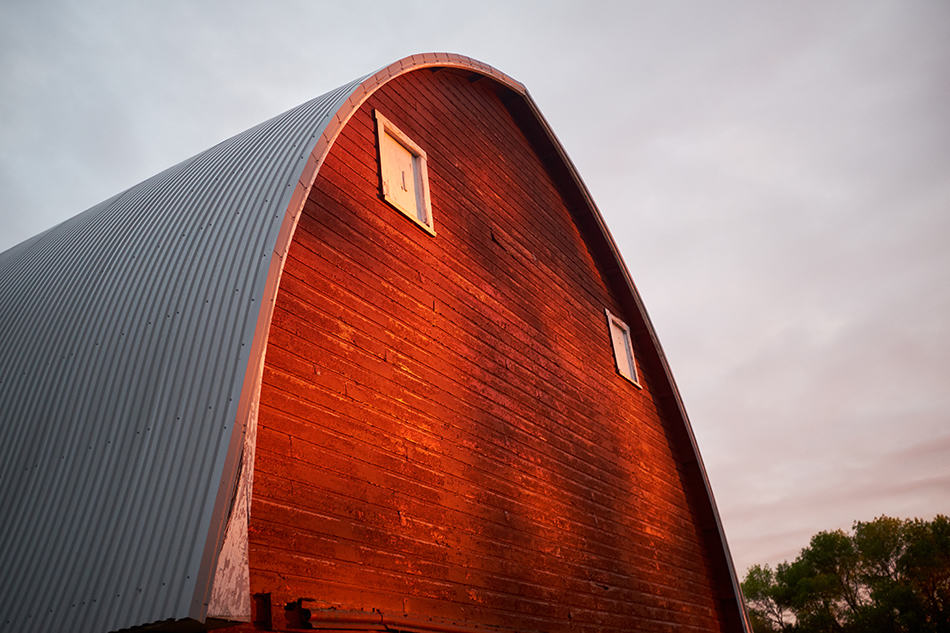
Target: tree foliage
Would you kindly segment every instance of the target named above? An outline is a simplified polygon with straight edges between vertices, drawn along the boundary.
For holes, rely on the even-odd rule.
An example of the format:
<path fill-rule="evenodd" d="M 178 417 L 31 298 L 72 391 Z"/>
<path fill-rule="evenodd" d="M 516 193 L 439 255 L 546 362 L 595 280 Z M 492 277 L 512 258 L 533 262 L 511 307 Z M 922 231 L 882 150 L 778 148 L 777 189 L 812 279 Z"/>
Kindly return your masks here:
<path fill-rule="evenodd" d="M 818 532 L 794 561 L 780 563 L 773 569 L 768 565 L 754 565 L 748 571 L 742 586 L 753 628 L 758 633 L 950 633 L 950 519 L 942 514 L 929 521 L 882 516 L 869 522 L 855 522 L 850 534 L 839 530 Z"/>

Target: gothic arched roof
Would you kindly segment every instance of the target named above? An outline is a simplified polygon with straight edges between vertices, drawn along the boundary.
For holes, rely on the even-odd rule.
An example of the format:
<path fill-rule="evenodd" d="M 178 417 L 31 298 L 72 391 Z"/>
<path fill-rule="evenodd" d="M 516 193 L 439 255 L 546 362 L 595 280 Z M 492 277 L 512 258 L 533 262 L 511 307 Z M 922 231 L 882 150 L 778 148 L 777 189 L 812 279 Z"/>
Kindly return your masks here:
<path fill-rule="evenodd" d="M 5 606 L 0 632 L 26 630 L 94 632 L 133 627 L 166 620 L 205 620 L 241 470 L 246 438 L 251 434 L 270 317 L 285 256 L 306 196 L 330 146 L 351 115 L 370 94 L 395 76 L 427 67 L 450 67 L 483 75 L 507 88 L 543 135 L 555 160 L 570 177 L 604 246 L 614 257 L 613 271 L 629 289 L 628 303 L 640 312 L 651 335 L 653 331 L 634 286 L 601 217 L 580 178 L 523 86 L 487 65 L 455 54 L 413 55 L 305 103 L 213 147 L 0 254 L 0 557 L 0 590 Z M 743 609 L 722 530 L 681 401 L 675 396 L 709 500 L 739 614 Z M 673 394 L 676 386 L 656 343 Z"/>

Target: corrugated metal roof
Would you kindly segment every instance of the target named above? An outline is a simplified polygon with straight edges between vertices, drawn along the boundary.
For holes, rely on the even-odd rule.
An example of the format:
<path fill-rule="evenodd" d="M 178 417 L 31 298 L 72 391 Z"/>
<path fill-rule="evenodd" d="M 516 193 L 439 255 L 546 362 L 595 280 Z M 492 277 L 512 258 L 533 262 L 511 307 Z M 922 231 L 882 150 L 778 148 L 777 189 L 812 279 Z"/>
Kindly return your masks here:
<path fill-rule="evenodd" d="M 99 632 L 173 618 L 202 617 L 209 582 L 206 541 L 227 517 L 211 517 L 226 461 L 271 256 L 293 189 L 324 126 L 358 84 L 360 79 L 289 111 L 185 161 L 0 255 L 0 518 L 0 631 Z"/>

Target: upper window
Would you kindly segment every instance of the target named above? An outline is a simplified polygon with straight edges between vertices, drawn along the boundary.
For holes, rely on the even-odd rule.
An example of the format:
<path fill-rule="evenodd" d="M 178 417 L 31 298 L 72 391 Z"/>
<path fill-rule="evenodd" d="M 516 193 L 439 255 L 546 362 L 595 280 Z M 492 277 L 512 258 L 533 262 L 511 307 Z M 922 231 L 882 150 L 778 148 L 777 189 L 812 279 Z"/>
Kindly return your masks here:
<path fill-rule="evenodd" d="M 617 372 L 639 387 L 635 359 L 632 346 L 630 330 L 626 323 L 605 309 Z"/>
<path fill-rule="evenodd" d="M 429 193 L 427 174 L 426 153 L 379 112 L 375 110 L 380 167 L 380 182 L 383 199 L 415 222 L 429 233 L 435 236 Z"/>

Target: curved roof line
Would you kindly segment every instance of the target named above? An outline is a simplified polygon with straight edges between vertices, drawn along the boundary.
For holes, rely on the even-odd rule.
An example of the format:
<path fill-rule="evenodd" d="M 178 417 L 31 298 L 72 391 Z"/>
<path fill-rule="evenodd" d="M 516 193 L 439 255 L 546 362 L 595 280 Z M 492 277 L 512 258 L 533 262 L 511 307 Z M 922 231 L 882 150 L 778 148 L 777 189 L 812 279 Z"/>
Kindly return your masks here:
<path fill-rule="evenodd" d="M 415 54 L 285 112 L 172 167 L 0 255 L 0 410 L 0 508 L 0 590 L 11 608 L 0 622 L 0 631 L 30 628 L 81 633 L 124 628 L 170 619 L 204 620 L 242 469 L 246 437 L 252 437 L 268 332 L 285 259 L 305 202 L 325 157 L 345 124 L 368 97 L 396 76 L 426 68 L 452 68 L 480 74 L 508 89 L 558 170 L 565 171 L 615 266 L 611 266 L 652 339 L 706 491 L 741 623 L 748 628 L 739 588 L 716 507 L 683 404 L 653 328 L 614 241 L 579 174 L 523 85 L 488 65 L 458 54 Z M 37 605 L 39 594 L 56 598 Z"/>
<path fill-rule="evenodd" d="M 542 125 L 560 158 L 567 167 L 574 183 L 587 205 L 600 232 L 616 262 L 620 273 L 653 344 L 665 377 L 672 391 L 673 399 L 687 435 L 689 445 L 708 499 L 715 526 L 735 600 L 739 622 L 745 631 L 752 631 L 734 564 L 713 492 L 683 400 L 666 356 L 641 296 L 634 283 L 631 275 L 598 207 L 578 171 L 530 95 L 524 94 L 527 105 Z"/>
<path fill-rule="evenodd" d="M 84 633 L 121 629 L 165 620 L 206 619 L 212 581 L 234 497 L 249 417 L 238 412 L 270 260 L 288 202 L 316 140 L 351 92 L 362 82 L 361 78 L 244 131 L 0 254 L 0 476 L 0 594 L 7 597 L 0 632 L 28 629 Z"/>
<path fill-rule="evenodd" d="M 489 65 L 465 56 L 449 53 L 422 53 L 403 58 L 366 77 L 353 90 L 324 129 L 311 152 L 286 211 L 272 259 L 260 315 L 252 349 L 260 359 L 260 367 L 249 367 L 242 396 L 242 411 L 251 405 L 250 399 L 256 402 L 259 394 L 264 351 L 270 320 L 285 259 L 309 192 L 324 161 L 338 135 L 351 117 L 373 93 L 398 76 L 422 69 L 436 67 L 460 69 L 480 74 L 495 81 L 518 95 L 541 127 L 544 134 L 568 172 L 616 263 L 619 272 L 655 348 L 665 377 L 668 382 L 707 496 L 735 600 L 739 620 L 745 629 L 751 631 L 734 565 L 713 493 L 684 404 L 667 359 L 632 277 L 598 207 L 574 164 L 524 85 Z"/>

